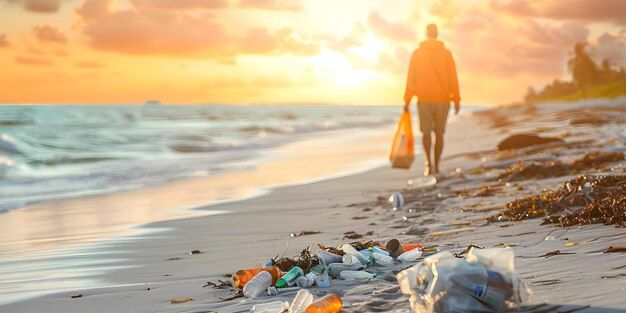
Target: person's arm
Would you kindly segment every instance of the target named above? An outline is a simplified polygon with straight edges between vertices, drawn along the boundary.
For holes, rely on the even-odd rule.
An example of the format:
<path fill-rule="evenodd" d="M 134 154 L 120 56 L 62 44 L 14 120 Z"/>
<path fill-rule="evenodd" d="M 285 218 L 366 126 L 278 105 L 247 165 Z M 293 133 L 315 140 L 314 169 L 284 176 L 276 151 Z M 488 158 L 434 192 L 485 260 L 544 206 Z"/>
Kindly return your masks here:
<path fill-rule="evenodd" d="M 412 99 L 416 94 L 416 89 L 415 91 L 416 86 L 415 67 L 415 59 L 416 57 L 414 52 L 411 58 L 409 66 L 406 86 L 404 98 L 405 106 L 405 110 L 409 108 L 408 107 Z"/>
<path fill-rule="evenodd" d="M 450 80 L 449 82 L 451 90 L 451 98 L 455 105 L 455 114 L 459 113 L 460 107 L 460 94 L 458 81 L 455 63 L 450 52 L 448 60 L 449 64 L 448 69 L 449 71 L 448 76 Z"/>

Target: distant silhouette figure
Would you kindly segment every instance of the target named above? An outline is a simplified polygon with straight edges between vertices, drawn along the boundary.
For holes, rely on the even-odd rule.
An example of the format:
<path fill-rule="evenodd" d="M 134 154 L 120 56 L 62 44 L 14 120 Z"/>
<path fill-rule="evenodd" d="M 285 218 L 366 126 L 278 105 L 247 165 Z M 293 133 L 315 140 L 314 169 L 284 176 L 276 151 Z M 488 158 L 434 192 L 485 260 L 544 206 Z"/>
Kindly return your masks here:
<path fill-rule="evenodd" d="M 443 42 L 437 40 L 438 32 L 436 25 L 428 24 L 426 31 L 427 39 L 413 52 L 409 67 L 405 96 L 404 97 L 406 111 L 413 97 L 417 95 L 418 103 L 418 112 L 420 123 L 420 129 L 423 135 L 423 145 L 426 162 L 424 176 L 439 172 L 439 163 L 443 147 L 443 141 L 447 117 L 451 100 L 455 105 L 455 115 L 460 110 L 460 96 L 455 64 L 452 55 L 444 46 Z M 431 161 L 430 153 L 431 147 L 431 134 L 434 130 L 435 138 L 434 165 Z"/>

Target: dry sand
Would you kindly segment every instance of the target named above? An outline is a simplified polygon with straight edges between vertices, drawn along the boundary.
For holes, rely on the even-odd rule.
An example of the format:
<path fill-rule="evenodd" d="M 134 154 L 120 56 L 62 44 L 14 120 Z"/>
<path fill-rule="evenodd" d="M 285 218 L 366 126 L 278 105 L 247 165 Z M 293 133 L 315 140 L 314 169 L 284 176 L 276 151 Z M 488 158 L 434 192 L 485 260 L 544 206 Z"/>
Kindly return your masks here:
<path fill-rule="evenodd" d="M 344 232 L 375 233 L 362 239 L 384 242 L 392 238 L 429 245 L 437 244 L 444 250 L 459 252 L 470 244 L 489 247 L 502 243 L 514 245 L 516 270 L 535 292 L 526 311 L 545 312 L 626 312 L 626 259 L 623 253 L 602 253 L 609 246 L 626 245 L 626 229 L 596 224 L 563 228 L 540 225 L 541 219 L 485 224 L 484 218 L 494 213 L 508 201 L 539 193 L 545 188 L 555 188 L 574 176 L 516 182 L 507 186 L 500 183 L 487 181 L 500 171 L 499 167 L 522 160 L 538 159 L 575 158 L 587 151 L 606 150 L 625 150 L 626 132 L 623 119 L 626 99 L 612 101 L 581 102 L 578 107 L 600 111 L 600 107 L 618 108 L 612 112 L 613 120 L 600 126 L 584 124 L 572 128 L 569 120 L 586 115 L 583 110 L 568 112 L 559 104 L 501 109 L 486 113 L 468 115 L 448 129 L 444 165 L 446 176 L 433 187 L 417 188 L 406 183 L 422 172 L 419 163 L 410 171 L 381 168 L 364 173 L 300 185 L 284 187 L 252 199 L 210 206 L 202 209 L 229 213 L 147 224 L 144 228 L 160 231 L 116 241 L 108 246 L 97 258 L 124 267 L 92 277 L 106 282 L 110 287 L 75 290 L 0 306 L 0 312 L 234 312 L 249 310 L 253 304 L 282 299 L 290 301 L 290 297 L 261 297 L 251 301 L 234 300 L 223 302 L 218 299 L 231 293 L 229 289 L 218 290 L 203 286 L 241 268 L 263 264 L 276 255 L 294 256 L 307 246 L 319 243 L 332 246 L 350 241 L 342 239 Z M 330 288 L 311 288 L 313 294 L 322 295 L 332 291 L 343 297 L 345 312 L 382 311 L 405 312 L 409 310 L 408 298 L 400 293 L 394 274 L 409 265 L 401 264 L 392 268 L 370 268 L 380 276 L 366 284 L 334 280 Z M 508 134 L 533 130 L 546 135 L 561 135 L 568 142 L 592 139 L 584 145 L 551 147 L 542 151 L 507 153 L 493 153 L 492 148 Z M 392 191 L 402 191 L 408 201 L 402 210 L 392 212 L 384 201 L 376 200 L 381 196 L 386 198 Z M 624 161 L 602 170 L 609 173 L 624 172 Z M 289 234 L 304 230 L 322 231 L 318 234 L 292 238 Z M 494 189 L 493 194 L 485 196 L 475 192 L 487 183 Z M 168 304 L 169 299 L 192 297 L 194 301 L 178 304 Z M 544 253 L 557 249 L 572 253 L 545 258 Z M 187 254 L 191 249 L 200 249 L 202 254 Z M 465 191 L 468 196 L 458 196 L 458 191 Z M 555 236 L 555 240 L 543 240 L 548 236 Z M 568 242 L 577 243 L 571 247 L 564 246 Z M 82 293 L 80 299 L 69 298 Z"/>

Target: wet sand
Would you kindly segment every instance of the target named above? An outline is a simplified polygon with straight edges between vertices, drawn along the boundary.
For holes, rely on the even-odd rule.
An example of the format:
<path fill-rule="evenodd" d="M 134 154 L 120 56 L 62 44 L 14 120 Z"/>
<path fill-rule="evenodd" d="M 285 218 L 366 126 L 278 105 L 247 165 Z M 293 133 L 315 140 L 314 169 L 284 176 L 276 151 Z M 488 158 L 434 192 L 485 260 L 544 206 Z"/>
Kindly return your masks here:
<path fill-rule="evenodd" d="M 141 228 L 153 232 L 108 243 L 98 254 L 98 260 L 121 267 L 90 278 L 105 282 L 109 287 L 73 290 L 1 306 L 0 311 L 21 312 L 236 312 L 249 310 L 252 304 L 282 299 L 290 301 L 290 297 L 260 297 L 252 301 L 233 300 L 223 302 L 219 298 L 230 294 L 231 290 L 204 287 L 208 281 L 228 280 L 223 276 L 242 268 L 263 264 L 278 255 L 294 256 L 307 246 L 319 243 L 332 247 L 351 240 L 343 239 L 344 232 L 374 233 L 361 239 L 383 242 L 394 237 L 406 243 L 417 242 L 427 245 L 439 245 L 442 250 L 460 252 L 471 244 L 487 247 L 506 244 L 514 248 L 516 270 L 535 292 L 529 303 L 528 311 L 564 312 L 577 309 L 581 312 L 618 312 L 626 310 L 626 263 L 623 253 L 602 253 L 609 246 L 626 244 L 626 229 L 598 224 L 562 228 L 549 225 L 540 226 L 541 219 L 486 224 L 485 218 L 497 212 L 506 202 L 556 188 L 579 174 L 545 179 L 532 179 L 506 184 L 492 180 L 506 165 L 529 160 L 573 159 L 591 151 L 625 151 L 626 137 L 623 116 L 618 109 L 624 107 L 626 99 L 611 101 L 582 102 L 575 105 L 543 105 L 529 109 L 524 107 L 495 110 L 469 115 L 449 127 L 443 167 L 446 176 L 434 186 L 423 188 L 406 185 L 409 180 L 418 177 L 422 170 L 419 159 L 410 171 L 379 168 L 364 173 L 281 188 L 252 199 L 215 205 L 201 209 L 228 213 L 147 224 Z M 382 311 L 405 312 L 409 310 L 408 298 L 400 293 L 394 273 L 409 265 L 400 264 L 392 268 L 370 268 L 380 276 L 366 284 L 333 279 L 330 288 L 311 288 L 313 294 L 320 295 L 333 291 L 343 297 L 345 312 Z M 532 130 L 546 136 L 558 136 L 569 142 L 588 140 L 586 144 L 550 147 L 540 151 L 492 152 L 497 143 L 508 135 Z M 572 126 L 570 120 L 585 116 L 587 110 L 602 107 L 617 108 L 614 119 L 601 125 L 583 124 Z M 393 212 L 384 200 L 393 191 L 402 191 L 407 201 L 403 209 Z M 587 173 L 622 174 L 625 161 L 591 169 Z M 288 234 L 313 229 L 322 233 L 294 238 Z M 178 304 L 168 304 L 169 299 L 192 297 L 194 301 Z M 546 253 L 557 249 L 569 253 L 545 258 Z M 190 255 L 191 249 L 199 249 L 203 253 Z M 488 185 L 492 192 L 480 192 Z M 579 111 L 563 112 L 577 107 Z M 552 235 L 555 240 L 544 240 Z M 69 298 L 81 294 L 81 298 Z"/>

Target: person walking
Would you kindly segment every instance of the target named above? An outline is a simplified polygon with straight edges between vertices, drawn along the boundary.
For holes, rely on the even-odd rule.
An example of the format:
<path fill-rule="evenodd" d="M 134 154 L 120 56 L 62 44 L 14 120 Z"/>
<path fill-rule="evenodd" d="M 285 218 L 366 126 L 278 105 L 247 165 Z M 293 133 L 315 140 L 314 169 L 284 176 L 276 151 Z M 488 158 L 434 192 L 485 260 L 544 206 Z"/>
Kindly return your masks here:
<path fill-rule="evenodd" d="M 426 40 L 422 42 L 412 55 L 409 67 L 404 102 L 404 109 L 408 110 L 413 97 L 417 97 L 418 114 L 423 144 L 425 160 L 425 176 L 439 173 L 440 158 L 443 150 L 445 128 L 451 100 L 454 104 L 455 114 L 460 111 L 460 94 L 455 64 L 452 55 L 449 50 L 444 47 L 444 43 L 438 40 L 438 32 L 436 24 L 429 24 L 426 29 Z M 435 138 L 434 163 L 431 162 L 431 136 L 433 132 Z"/>

